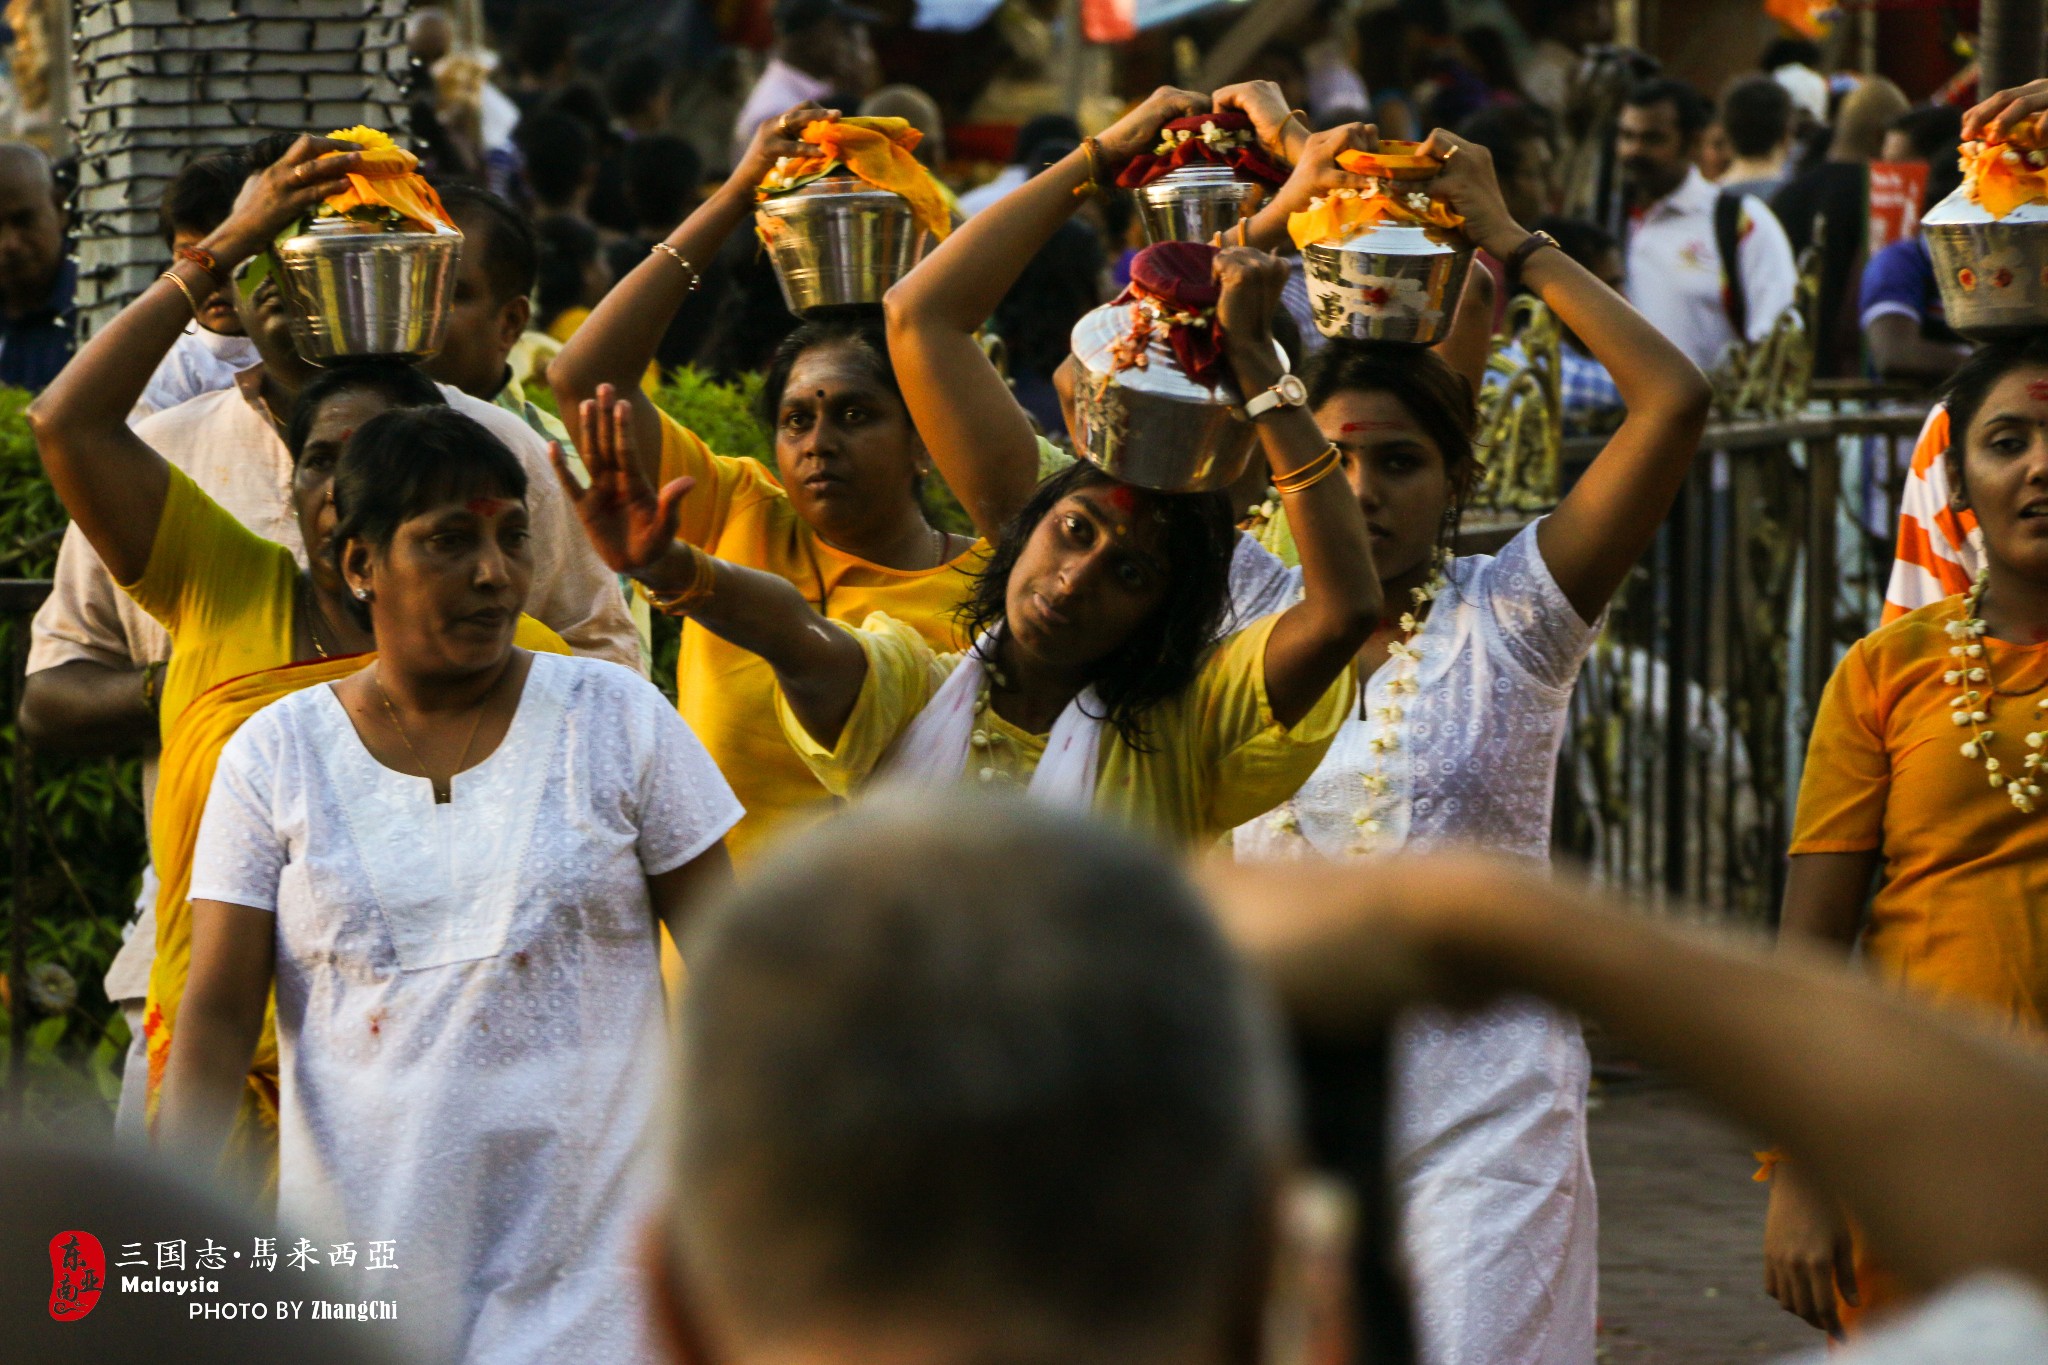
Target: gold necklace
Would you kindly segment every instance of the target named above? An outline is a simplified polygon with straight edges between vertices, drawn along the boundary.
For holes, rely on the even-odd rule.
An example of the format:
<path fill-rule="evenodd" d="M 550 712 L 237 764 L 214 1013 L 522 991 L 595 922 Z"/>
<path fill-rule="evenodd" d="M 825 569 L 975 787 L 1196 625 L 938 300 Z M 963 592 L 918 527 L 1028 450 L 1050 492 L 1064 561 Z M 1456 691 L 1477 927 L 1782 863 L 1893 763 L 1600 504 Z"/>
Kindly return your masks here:
<path fill-rule="evenodd" d="M 446 782 L 435 782 L 430 769 L 414 744 L 382 684 L 379 672 L 373 670 L 371 678 L 385 709 L 408 751 L 421 771 L 421 775 L 429 781 L 437 804 L 452 803 L 452 777 L 462 771 L 485 710 L 498 685 L 496 681 L 477 704 L 474 718 L 464 745 Z"/>
<path fill-rule="evenodd" d="M 325 618 L 326 613 L 308 579 L 302 577 L 300 585 L 309 638 L 316 653 L 323 660 L 331 657 L 330 651 L 321 640 L 320 621 Z"/>
<path fill-rule="evenodd" d="M 1988 717 L 1985 696 L 1999 694 L 1990 673 L 1990 658 L 1983 641 L 1988 627 L 1980 615 L 1981 600 L 1988 580 L 1988 566 L 1979 573 L 1963 599 L 1961 617 L 1945 626 L 1952 643 L 1948 650 L 1953 666 L 1944 672 L 1943 682 L 1965 689 L 1952 702 L 1951 722 L 1970 731 L 1970 738 L 1959 747 L 1964 759 L 1983 762 L 1991 788 L 2005 790 L 2013 806 L 2023 813 L 2031 813 L 2042 789 L 2038 783 L 2048 759 L 2042 748 L 2048 743 L 2048 730 L 2037 730 L 2024 735 L 2027 752 L 2020 777 L 2004 774 L 2000 760 L 1989 752 L 1996 731 L 1982 728 Z M 2037 713 L 2048 709 L 2048 697 L 2035 701 Z"/>

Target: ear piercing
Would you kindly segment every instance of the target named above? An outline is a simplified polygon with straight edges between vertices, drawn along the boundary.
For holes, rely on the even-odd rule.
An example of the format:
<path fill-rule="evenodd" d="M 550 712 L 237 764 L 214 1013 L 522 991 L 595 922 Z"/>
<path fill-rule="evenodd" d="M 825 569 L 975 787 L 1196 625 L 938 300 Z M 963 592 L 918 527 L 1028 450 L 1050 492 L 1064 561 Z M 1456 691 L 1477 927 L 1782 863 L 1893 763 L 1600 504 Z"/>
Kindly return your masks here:
<path fill-rule="evenodd" d="M 369 591 L 365 588 L 358 587 L 354 591 L 355 596 L 360 600 L 368 601 L 369 597 Z"/>

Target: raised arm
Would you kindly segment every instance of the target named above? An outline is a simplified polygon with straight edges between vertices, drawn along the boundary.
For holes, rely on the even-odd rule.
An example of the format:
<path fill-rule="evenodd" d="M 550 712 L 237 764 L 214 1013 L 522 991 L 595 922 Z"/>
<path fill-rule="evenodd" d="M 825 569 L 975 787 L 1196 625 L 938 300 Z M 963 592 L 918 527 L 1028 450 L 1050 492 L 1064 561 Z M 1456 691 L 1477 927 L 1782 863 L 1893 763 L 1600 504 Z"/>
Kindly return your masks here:
<path fill-rule="evenodd" d="M 1092 168 L 1085 145 L 970 219 L 892 288 L 885 299 L 890 355 L 911 418 L 939 470 L 982 535 L 992 539 L 1029 498 L 1038 481 L 1038 447 L 1029 419 L 974 337 L 1033 258 L 1080 204 L 1076 193 L 1089 183 Z M 1095 171 L 1106 177 L 1149 146 L 1163 123 L 1209 106 L 1206 95 L 1163 87 L 1096 139 L 1104 162 Z"/>
<path fill-rule="evenodd" d="M 1553 577 L 1583 620 L 1595 620 L 1648 546 L 1688 475 L 1712 395 L 1699 368 L 1622 298 L 1558 249 L 1544 248 L 1527 257 L 1521 275 L 1614 378 L 1628 415 L 1562 504 L 1538 528 L 1538 543 Z M 1433 191 L 1466 219 L 1464 232 L 1473 243 L 1505 262 L 1530 234 L 1506 212 L 1486 149 L 1440 129 L 1424 144 L 1424 151 L 1448 158 Z"/>
<path fill-rule="evenodd" d="M 549 446 L 556 473 L 597 552 L 614 571 L 630 576 L 706 629 L 768 661 L 797 718 L 820 744 L 833 748 L 858 698 L 867 670 L 866 655 L 850 633 L 818 614 L 787 579 L 717 559 L 675 539 L 683 499 L 693 481 L 679 478 L 657 492 L 632 457 L 634 406 L 604 384 L 597 396 L 576 408 L 573 432 L 591 482 L 585 488 L 570 471 L 558 443 Z"/>
<path fill-rule="evenodd" d="M 649 481 L 660 477 L 661 431 L 653 403 L 638 385 L 675 315 L 732 232 L 752 218 L 756 186 L 780 158 L 810 154 L 817 150 L 792 136 L 810 121 L 838 115 L 808 102 L 763 123 L 727 180 L 686 218 L 666 239 L 610 290 L 548 366 L 547 378 L 562 413 L 573 412 L 607 383 L 634 407 L 637 444 L 633 452 Z"/>
<path fill-rule="evenodd" d="M 1210 867 L 1227 929 L 1273 984 L 1290 1014 L 1310 1032 L 1342 1037 L 1383 1027 L 1389 1008 L 1423 998 L 1470 1006 L 1495 993 L 1536 993 L 1597 1022 L 1751 1130 L 1780 1142 L 1859 1220 L 1879 1254 L 1915 1288 L 1930 1288 L 1980 1268 L 2005 1267 L 2048 1287 L 2048 1164 L 2040 1160 L 2041 1134 L 2048 1131 L 2048 1075 L 2037 1056 L 1812 955 L 1761 951 L 1655 920 L 1549 871 L 1466 856 L 1418 858 L 1392 875 L 1341 867 Z"/>
<path fill-rule="evenodd" d="M 1383 598 L 1362 509 L 1340 470 L 1326 464 L 1323 476 L 1281 497 L 1297 545 L 1304 597 L 1280 616 L 1268 640 L 1264 663 L 1268 703 L 1276 721 L 1289 727 L 1305 717 L 1363 645 L 1377 623 Z M 1247 402 L 1276 384 L 1284 375 L 1270 327 L 1288 271 L 1276 257 L 1248 248 L 1226 248 L 1217 255 L 1215 269 L 1223 288 L 1216 315 L 1225 338 L 1225 352 Z M 1256 419 L 1259 437 L 1278 488 L 1286 486 L 1289 477 L 1328 455 L 1330 447 L 1306 407 L 1282 405 Z"/>
<path fill-rule="evenodd" d="M 218 287 L 202 266 L 180 259 L 169 271 L 183 284 L 159 278 L 79 351 L 26 412 L 43 464 L 61 501 L 118 583 L 134 583 L 146 570 L 169 486 L 168 466 L 161 456 L 134 435 L 125 420 L 158 365 L 193 316 L 192 302 Z M 223 274 L 268 246 L 277 232 L 346 183 L 345 175 L 357 165 L 349 144 L 302 136 L 278 161 L 246 183 L 229 218 L 200 244 Z M 319 160 L 329 150 L 345 153 Z"/>

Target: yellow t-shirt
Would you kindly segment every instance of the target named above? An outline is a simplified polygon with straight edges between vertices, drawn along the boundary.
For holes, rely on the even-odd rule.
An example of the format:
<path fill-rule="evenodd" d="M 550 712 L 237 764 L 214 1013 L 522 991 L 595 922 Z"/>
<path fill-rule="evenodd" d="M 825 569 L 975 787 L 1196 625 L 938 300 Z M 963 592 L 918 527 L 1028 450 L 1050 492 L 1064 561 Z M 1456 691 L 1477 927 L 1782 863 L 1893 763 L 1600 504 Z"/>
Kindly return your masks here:
<path fill-rule="evenodd" d="M 1865 958 L 1880 977 L 1944 1005 L 1975 1011 L 1985 1022 L 2038 1036 L 2048 1031 L 2048 815 L 2023 813 L 1990 784 L 1983 762 L 1959 753 L 1970 733 L 1951 719 L 1959 687 L 1944 680 L 1953 663 L 1947 626 L 1962 616 L 1958 597 L 1910 612 L 1855 643 L 1837 666 L 1815 715 L 1797 806 L 1791 855 L 1879 851 L 1884 871 L 1861 936 Z M 2007 775 L 2024 775 L 2025 735 L 2041 726 L 2036 702 L 2048 697 L 2048 645 L 1983 640 L 1991 684 L 1980 684 L 1992 751 Z"/>
<path fill-rule="evenodd" d="M 173 648 L 164 679 L 159 711 L 161 737 L 167 741 L 178 718 L 191 701 L 222 681 L 295 662 L 293 631 L 300 571 L 291 551 L 250 531 L 176 466 L 169 467 L 170 483 L 148 564 L 140 581 L 121 587 L 172 635 Z M 570 653 L 557 633 L 523 614 L 514 637 L 517 646 L 541 652 Z"/>
<path fill-rule="evenodd" d="M 963 648 L 952 612 L 968 594 L 990 547 L 983 541 L 935 569 L 905 571 L 878 566 L 822 542 L 796 511 L 771 471 L 755 460 L 715 455 L 696 435 L 663 413 L 662 484 L 686 475 L 698 480 L 683 504 L 679 537 L 722 559 L 779 575 L 794 584 L 810 604 L 832 619 L 852 623 L 884 611 L 939 648 Z M 774 718 L 774 671 L 759 657 L 686 620 L 681 637 L 677 684 L 679 710 L 731 784 L 747 814 L 725 840 L 736 865 L 744 867 L 771 835 L 793 818 L 828 811 L 830 795 L 786 742 Z"/>
<path fill-rule="evenodd" d="M 1111 726 L 1103 726 L 1094 808 L 1119 823 L 1181 845 L 1203 844 L 1281 804 L 1314 772 L 1345 719 L 1355 691 L 1355 673 L 1349 666 L 1291 730 L 1275 721 L 1266 697 L 1264 655 L 1277 616 L 1268 616 L 1219 643 L 1204 659 L 1191 685 L 1148 712 L 1144 749 L 1132 748 Z M 813 740 L 776 690 L 777 715 L 790 743 L 826 787 L 840 797 L 852 794 L 870 777 L 886 752 L 960 663 L 961 653 L 940 653 L 906 625 L 878 612 L 852 632 L 867 656 L 869 672 L 836 748 L 828 751 Z M 1020 786 L 1034 773 L 1048 737 L 1025 733 L 987 709 L 975 721 L 983 742 L 970 747 L 966 778 Z"/>

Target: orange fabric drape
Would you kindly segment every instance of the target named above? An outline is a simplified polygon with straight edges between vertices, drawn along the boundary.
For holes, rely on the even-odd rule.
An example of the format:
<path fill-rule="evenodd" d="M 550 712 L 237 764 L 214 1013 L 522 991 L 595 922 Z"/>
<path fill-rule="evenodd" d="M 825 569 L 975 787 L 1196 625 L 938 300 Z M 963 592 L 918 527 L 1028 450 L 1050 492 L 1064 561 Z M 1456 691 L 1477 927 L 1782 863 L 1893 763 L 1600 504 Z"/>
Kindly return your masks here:
<path fill-rule="evenodd" d="M 1348 149 L 1337 156 L 1338 166 L 1353 174 L 1378 178 L 1386 183 L 1378 193 L 1334 192 L 1313 202 L 1309 209 L 1289 216 L 1289 231 L 1298 248 L 1317 242 L 1339 242 L 1384 223 L 1452 230 L 1462 226 L 1464 218 L 1418 188 L 1403 189 L 1401 173 L 1434 172 L 1442 163 L 1409 150 L 1417 143 L 1385 143 L 1378 154 Z M 1419 206 L 1407 201 L 1410 194 L 1423 198 Z"/>
<path fill-rule="evenodd" d="M 919 225 L 942 241 L 951 230 L 951 219 L 942 190 L 927 169 L 912 155 L 923 135 L 902 118 L 853 117 L 810 122 L 802 131 L 802 141 L 822 148 L 822 155 L 789 161 L 775 172 L 776 189 L 792 188 L 824 175 L 837 164 L 870 185 L 899 194 L 909 202 Z M 776 191 L 765 184 L 758 197 L 766 198 Z"/>
<path fill-rule="evenodd" d="M 379 131 L 360 126 L 331 132 L 329 138 L 357 143 L 361 148 L 361 170 L 348 176 L 349 188 L 324 200 L 326 207 L 342 215 L 361 205 L 388 207 L 406 220 L 407 229 L 422 232 L 457 231 L 432 186 L 417 173 L 418 159 Z"/>

